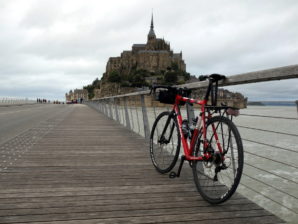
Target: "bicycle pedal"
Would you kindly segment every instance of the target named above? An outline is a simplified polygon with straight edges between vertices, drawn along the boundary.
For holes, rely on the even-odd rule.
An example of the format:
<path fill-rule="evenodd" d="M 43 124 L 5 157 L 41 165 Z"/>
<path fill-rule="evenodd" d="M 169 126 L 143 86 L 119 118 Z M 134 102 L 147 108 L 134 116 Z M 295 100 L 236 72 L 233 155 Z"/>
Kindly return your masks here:
<path fill-rule="evenodd" d="M 169 175 L 169 179 L 170 177 L 172 179 L 177 177 L 177 173 L 172 171 Z"/>

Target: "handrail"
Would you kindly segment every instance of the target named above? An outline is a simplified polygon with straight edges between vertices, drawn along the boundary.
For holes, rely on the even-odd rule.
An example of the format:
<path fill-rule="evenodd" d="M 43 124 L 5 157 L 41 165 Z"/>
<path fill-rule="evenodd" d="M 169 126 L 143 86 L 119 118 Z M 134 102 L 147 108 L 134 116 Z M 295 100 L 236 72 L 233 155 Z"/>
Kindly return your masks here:
<path fill-rule="evenodd" d="M 9 97 L 0 97 L 0 106 L 18 105 L 27 104 L 35 104 L 36 102 L 35 100 L 31 100 L 27 98 L 23 98 Z"/>
<path fill-rule="evenodd" d="M 282 80 L 289 79 L 298 78 L 298 64 L 296 65 L 292 65 L 258 71 L 239 74 L 227 76 L 225 80 L 219 80 L 219 86 L 225 86 L 245 84 L 263 82 L 267 81 Z M 201 82 L 196 82 L 179 85 L 175 86 L 182 88 L 186 87 L 190 89 L 197 89 L 209 86 L 208 85 L 208 81 L 199 81 Z M 118 98 L 125 97 L 150 94 L 150 90 L 140 91 L 131 93 L 99 98 L 100 99 Z M 98 100 L 97 98 L 93 100 Z"/>
<path fill-rule="evenodd" d="M 290 117 L 284 117 L 270 116 L 262 115 L 248 114 L 240 114 L 243 116 L 259 117 L 266 118 L 276 118 L 280 119 L 293 120 L 298 120 L 298 118 Z"/>
<path fill-rule="evenodd" d="M 298 65 L 289 65 L 291 66 L 287 66 L 270 69 L 262 70 L 258 71 L 239 74 L 229 76 L 224 80 L 219 81 L 219 86 L 225 86 L 234 85 L 245 84 L 263 82 L 267 81 L 282 80 L 289 79 L 298 78 Z M 196 82 L 188 84 L 181 85 L 181 87 L 187 87 L 191 89 L 201 88 L 202 87 L 206 87 L 208 83 L 206 80 L 205 83 L 200 82 Z"/>

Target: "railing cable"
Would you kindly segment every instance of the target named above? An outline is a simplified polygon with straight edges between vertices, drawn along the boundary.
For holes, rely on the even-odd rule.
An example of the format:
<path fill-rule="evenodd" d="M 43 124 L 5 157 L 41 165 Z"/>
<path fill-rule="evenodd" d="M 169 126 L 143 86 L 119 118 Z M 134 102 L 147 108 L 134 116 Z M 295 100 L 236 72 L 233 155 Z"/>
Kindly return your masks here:
<path fill-rule="evenodd" d="M 239 125 L 236 126 L 239 127 L 247 129 L 262 131 L 267 132 L 278 134 L 281 134 L 289 136 L 298 137 L 298 134 L 294 134 L 282 132 L 267 130 L 265 129 L 255 128 Z"/>
<path fill-rule="evenodd" d="M 243 114 L 241 112 L 241 116 L 245 116 L 260 117 L 272 118 L 279 119 L 287 119 L 294 120 L 298 121 L 298 118 L 288 117 L 282 117 L 274 116 L 260 115 L 245 114 Z"/>
<path fill-rule="evenodd" d="M 269 144 L 265 143 L 258 142 L 256 141 L 243 138 L 242 139 L 242 140 L 250 142 L 261 145 L 268 146 L 274 148 L 280 149 L 291 152 L 298 153 L 298 151 L 295 150 L 282 147 Z"/>
<path fill-rule="evenodd" d="M 256 181 L 257 182 L 259 182 L 278 191 L 283 193 L 284 194 L 288 195 L 290 197 L 294 197 L 292 198 L 298 199 L 296 196 L 289 194 L 289 193 L 282 190 L 267 183 L 256 178 L 249 175 L 245 173 L 243 173 L 243 175 L 248 177 Z"/>
<path fill-rule="evenodd" d="M 286 178 L 285 177 L 269 171 L 261 168 L 259 167 L 257 167 L 246 162 L 245 161 L 245 165 L 247 165 L 254 168 L 270 174 L 278 177 L 287 181 L 291 182 L 295 184 L 298 184 L 298 182 L 295 181 L 290 179 Z"/>
<path fill-rule="evenodd" d="M 285 165 L 290 167 L 298 169 L 298 167 L 294 165 L 285 163 L 286 162 L 281 162 L 267 157 L 258 155 L 256 154 L 251 153 L 247 151 L 245 151 L 245 153 L 258 157 L 266 159 L 271 161 Z"/>
<path fill-rule="evenodd" d="M 241 185 L 255 192 L 256 193 L 261 195 L 269 200 L 274 202 L 280 205 L 280 206 L 285 208 L 291 211 L 296 214 L 297 214 L 297 211 L 293 210 L 293 209 L 288 207 L 281 203 L 269 197 L 260 191 L 258 191 L 242 183 L 241 184 Z"/>

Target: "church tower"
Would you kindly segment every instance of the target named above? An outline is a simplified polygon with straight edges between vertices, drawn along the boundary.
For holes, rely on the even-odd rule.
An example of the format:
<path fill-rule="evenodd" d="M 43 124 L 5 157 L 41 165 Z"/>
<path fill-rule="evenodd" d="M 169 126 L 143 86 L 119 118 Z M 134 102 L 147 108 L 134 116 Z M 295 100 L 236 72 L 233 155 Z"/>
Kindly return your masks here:
<path fill-rule="evenodd" d="M 150 29 L 148 35 L 148 41 L 156 39 L 156 36 L 154 31 L 153 16 L 153 12 L 152 14 L 151 22 Z"/>

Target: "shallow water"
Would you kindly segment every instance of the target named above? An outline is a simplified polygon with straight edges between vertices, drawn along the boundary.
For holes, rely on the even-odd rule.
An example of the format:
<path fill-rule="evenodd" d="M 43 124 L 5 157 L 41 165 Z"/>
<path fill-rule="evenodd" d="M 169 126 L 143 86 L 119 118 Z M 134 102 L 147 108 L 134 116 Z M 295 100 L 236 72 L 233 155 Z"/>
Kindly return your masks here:
<path fill-rule="evenodd" d="M 241 181 L 241 186 L 238 191 L 268 210 L 286 220 L 294 222 L 298 220 L 297 214 L 298 212 L 298 124 L 298 116 L 296 107 L 284 106 L 251 106 L 241 111 L 243 115 L 238 117 L 233 121 L 237 125 L 243 140 L 245 155 L 245 160 L 244 175 Z M 276 118 L 247 116 L 243 114 L 279 117 L 281 118 Z M 262 130 L 249 129 L 245 127 L 257 128 Z M 262 131 L 268 130 L 273 132 Z"/>

